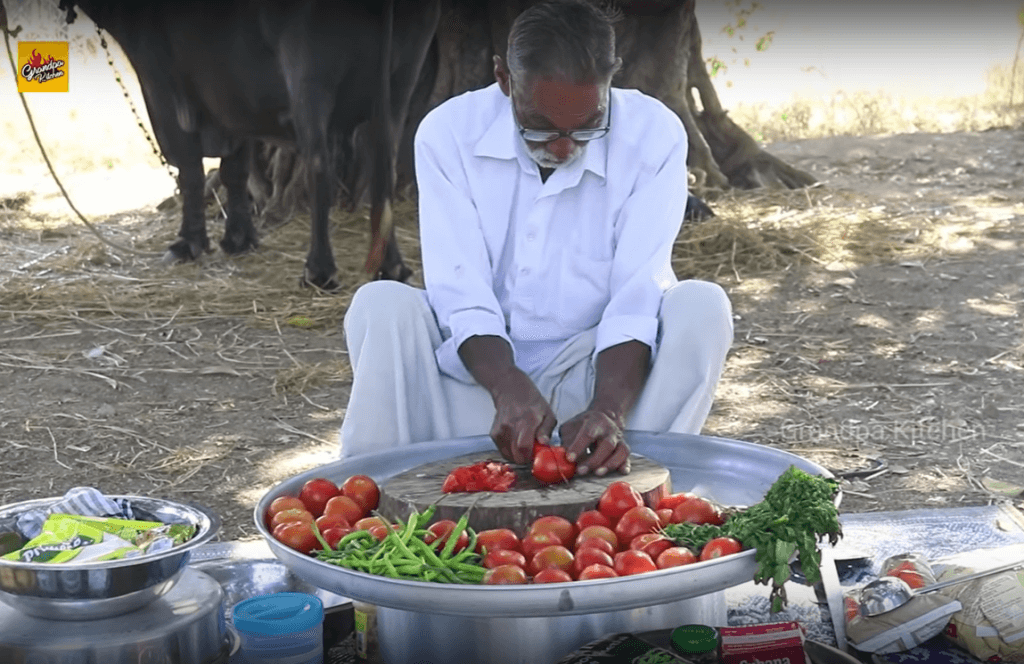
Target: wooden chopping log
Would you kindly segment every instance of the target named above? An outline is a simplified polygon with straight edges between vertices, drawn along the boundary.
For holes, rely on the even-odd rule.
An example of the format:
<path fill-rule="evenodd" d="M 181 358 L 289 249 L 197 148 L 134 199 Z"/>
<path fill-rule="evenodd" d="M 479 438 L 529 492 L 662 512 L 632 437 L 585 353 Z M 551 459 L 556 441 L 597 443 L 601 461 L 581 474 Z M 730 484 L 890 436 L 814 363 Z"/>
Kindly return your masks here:
<path fill-rule="evenodd" d="M 497 452 L 480 452 L 425 464 L 389 479 L 381 487 L 379 511 L 390 519 L 406 520 L 413 510 L 421 512 L 443 496 L 433 520 L 448 519 L 455 521 L 473 504 L 469 525 L 478 531 L 496 528 L 510 528 L 522 538 L 531 522 L 542 515 L 560 515 L 573 522 L 584 511 L 596 508 L 600 496 L 613 481 L 626 480 L 643 496 L 647 505 L 653 505 L 663 496 L 671 492 L 670 472 L 652 459 L 636 455 L 631 457 L 631 472 L 627 475 L 612 473 L 600 478 L 592 474 L 574 477 L 567 483 L 543 485 L 533 477 L 528 466 L 512 466 L 517 478 L 515 486 L 507 492 L 442 493 L 441 489 L 446 476 L 455 468 L 490 459 L 501 460 Z"/>

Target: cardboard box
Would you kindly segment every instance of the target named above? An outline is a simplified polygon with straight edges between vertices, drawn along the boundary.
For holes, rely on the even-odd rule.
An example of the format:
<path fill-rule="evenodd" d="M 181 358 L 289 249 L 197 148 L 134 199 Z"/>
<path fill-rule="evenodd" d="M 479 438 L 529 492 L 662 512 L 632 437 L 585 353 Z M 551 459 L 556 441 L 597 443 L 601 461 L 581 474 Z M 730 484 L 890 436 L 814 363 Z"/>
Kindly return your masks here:
<path fill-rule="evenodd" d="M 811 664 L 804 650 L 804 633 L 798 622 L 784 622 L 738 627 L 719 627 L 721 642 L 721 657 L 723 664 Z"/>

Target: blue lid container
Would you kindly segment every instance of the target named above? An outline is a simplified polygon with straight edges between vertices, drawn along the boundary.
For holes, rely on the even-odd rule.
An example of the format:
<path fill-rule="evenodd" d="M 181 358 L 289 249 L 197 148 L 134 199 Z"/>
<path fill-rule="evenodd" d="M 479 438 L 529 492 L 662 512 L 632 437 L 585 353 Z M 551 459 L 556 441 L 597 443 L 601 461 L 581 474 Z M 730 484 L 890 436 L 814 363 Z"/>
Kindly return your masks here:
<path fill-rule="evenodd" d="M 303 593 L 286 592 L 255 597 L 240 602 L 233 609 L 233 623 L 241 642 L 241 653 L 248 664 L 323 664 L 323 609 L 321 601 L 315 596 Z"/>
<path fill-rule="evenodd" d="M 323 624 L 323 605 L 318 597 L 305 593 L 287 592 L 254 597 L 243 601 L 236 605 L 233 610 L 233 623 L 236 629 L 244 632 L 269 636 L 304 632 Z"/>

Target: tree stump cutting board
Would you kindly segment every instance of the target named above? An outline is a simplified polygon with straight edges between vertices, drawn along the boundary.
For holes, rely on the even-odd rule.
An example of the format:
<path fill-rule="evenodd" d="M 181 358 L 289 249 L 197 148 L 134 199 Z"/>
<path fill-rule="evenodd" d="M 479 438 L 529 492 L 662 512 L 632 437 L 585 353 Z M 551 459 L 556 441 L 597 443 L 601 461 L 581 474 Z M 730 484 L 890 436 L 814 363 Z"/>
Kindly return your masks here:
<path fill-rule="evenodd" d="M 599 478 L 591 474 L 573 477 L 567 484 L 543 485 L 533 477 L 528 466 L 511 466 L 517 477 L 515 486 L 507 492 L 481 492 L 444 494 L 441 489 L 446 476 L 455 468 L 490 459 L 501 461 L 496 451 L 475 453 L 422 465 L 385 481 L 381 487 L 379 510 L 390 519 L 406 520 L 413 510 L 421 512 L 442 497 L 433 520 L 448 519 L 457 521 L 472 504 L 469 525 L 478 532 L 494 528 L 510 528 L 522 537 L 531 523 L 540 516 L 559 515 L 573 522 L 584 511 L 596 508 L 600 496 L 611 483 L 625 479 L 643 496 L 646 504 L 656 504 L 661 497 L 671 492 L 670 474 L 667 469 L 651 459 L 637 455 L 631 456 L 631 471 L 627 476 L 614 472 Z"/>

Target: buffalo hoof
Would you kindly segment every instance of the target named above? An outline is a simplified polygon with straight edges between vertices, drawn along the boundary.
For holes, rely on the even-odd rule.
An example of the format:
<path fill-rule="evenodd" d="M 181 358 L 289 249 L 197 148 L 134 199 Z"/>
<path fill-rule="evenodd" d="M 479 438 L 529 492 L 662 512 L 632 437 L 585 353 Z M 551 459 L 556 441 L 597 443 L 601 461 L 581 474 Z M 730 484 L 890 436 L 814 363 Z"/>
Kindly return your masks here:
<path fill-rule="evenodd" d="M 304 271 L 303 275 L 299 280 L 300 287 L 306 288 L 312 287 L 328 293 L 335 293 L 340 291 L 341 285 L 335 278 L 336 273 L 332 271 L 330 274 L 313 274 L 308 267 Z"/>
<path fill-rule="evenodd" d="M 240 234 L 225 235 L 219 243 L 225 254 L 230 255 L 239 255 L 251 252 L 258 247 L 258 240 L 254 233 L 238 233 Z"/>
<path fill-rule="evenodd" d="M 716 216 L 714 212 L 705 202 L 693 195 L 689 195 L 687 201 L 684 216 L 684 220 L 695 222 L 701 222 Z"/>
<path fill-rule="evenodd" d="M 396 266 L 386 267 L 382 267 L 375 277 L 376 280 L 385 280 L 396 281 L 402 283 L 408 283 L 409 278 L 413 275 L 413 271 L 407 267 L 403 262 Z"/>
<path fill-rule="evenodd" d="M 164 262 L 186 262 L 198 259 L 201 255 L 209 250 L 209 241 L 205 236 L 199 240 L 195 241 L 190 241 L 183 238 L 180 238 L 168 248 L 167 252 L 164 257 Z"/>

